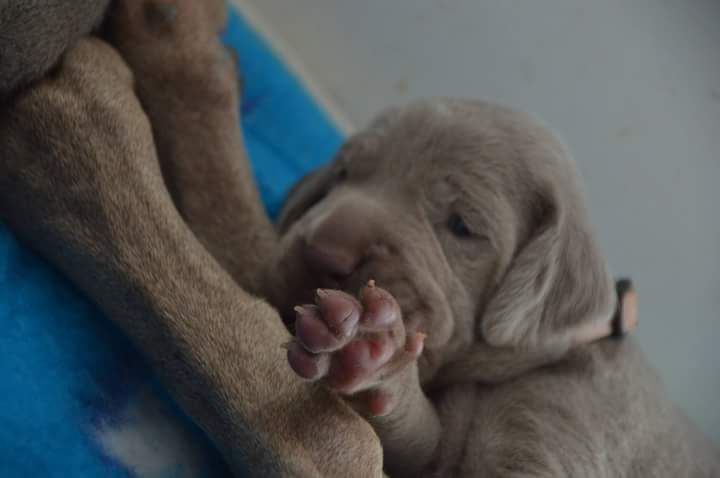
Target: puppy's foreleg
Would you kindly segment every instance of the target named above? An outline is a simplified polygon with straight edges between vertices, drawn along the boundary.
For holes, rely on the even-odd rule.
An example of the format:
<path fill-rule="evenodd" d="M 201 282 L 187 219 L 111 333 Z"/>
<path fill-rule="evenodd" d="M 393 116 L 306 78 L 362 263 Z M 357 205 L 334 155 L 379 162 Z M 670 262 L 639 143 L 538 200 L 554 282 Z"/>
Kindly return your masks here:
<path fill-rule="evenodd" d="M 373 425 L 383 444 L 386 470 L 393 476 L 412 476 L 422 470 L 433 458 L 441 433 L 440 422 L 434 407 L 420 387 L 417 360 L 423 349 L 424 335 L 418 333 L 407 335 L 400 308 L 394 297 L 371 281 L 361 292 L 358 299 L 338 290 L 318 290 L 316 304 L 296 307 L 297 319 L 295 324 L 296 340 L 288 346 L 288 361 L 298 375 L 309 380 L 321 381 L 340 394 Z"/>
<path fill-rule="evenodd" d="M 372 425 L 381 440 L 385 454 L 385 468 L 392 477 L 415 476 L 422 471 L 432 462 L 437 450 L 442 431 L 441 421 L 433 404 L 420 387 L 417 365 L 413 364 L 398 375 L 394 382 L 389 382 L 383 387 L 368 391 L 364 397 L 358 397 L 358 401 L 364 402 L 360 407 L 364 415 Z M 385 414 L 376 415 L 368 407 L 368 401 L 380 401 L 380 408 L 385 398 L 384 393 L 394 397 L 395 401 Z"/>

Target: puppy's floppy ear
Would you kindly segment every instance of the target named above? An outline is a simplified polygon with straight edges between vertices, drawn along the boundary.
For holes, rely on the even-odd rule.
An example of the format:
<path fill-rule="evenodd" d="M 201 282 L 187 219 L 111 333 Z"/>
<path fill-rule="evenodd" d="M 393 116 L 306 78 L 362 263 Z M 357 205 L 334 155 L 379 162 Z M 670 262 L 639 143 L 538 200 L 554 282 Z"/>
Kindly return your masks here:
<path fill-rule="evenodd" d="M 583 197 L 575 188 L 575 178 L 564 178 L 567 180 L 551 180 L 539 189 L 534 207 L 537 220 L 529 239 L 516 254 L 496 292 L 490 299 L 480 322 L 481 334 L 491 346 L 540 347 L 567 347 L 599 338 L 609 322 L 616 302 L 612 279 L 599 249 L 592 235 L 583 205 Z"/>
<path fill-rule="evenodd" d="M 309 173 L 302 178 L 292 187 L 285 200 L 279 217 L 277 221 L 277 225 L 278 231 L 282 234 L 310 208 L 322 199 L 327 193 L 331 186 L 334 176 L 331 171 L 332 162 L 324 166 Z"/>

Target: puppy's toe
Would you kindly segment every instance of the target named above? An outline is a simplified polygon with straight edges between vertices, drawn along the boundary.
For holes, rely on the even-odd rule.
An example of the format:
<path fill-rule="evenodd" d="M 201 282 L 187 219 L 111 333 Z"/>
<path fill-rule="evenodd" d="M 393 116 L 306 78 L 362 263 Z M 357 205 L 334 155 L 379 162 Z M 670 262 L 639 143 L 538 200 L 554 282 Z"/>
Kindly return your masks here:
<path fill-rule="evenodd" d="M 361 303 L 364 311 L 361 320 L 362 327 L 367 330 L 383 330 L 392 328 L 401 323 L 401 311 L 399 305 L 393 296 L 387 291 L 375 285 L 374 281 L 371 280 L 361 291 L 360 296 Z"/>
<path fill-rule="evenodd" d="M 316 303 L 319 309 L 322 319 L 329 329 L 336 335 L 340 337 L 349 337 L 355 329 L 362 312 L 361 306 L 355 298 L 341 291 L 329 289 L 318 289 L 316 293 Z"/>
<path fill-rule="evenodd" d="M 335 351 L 346 345 L 355 333 L 360 314 L 359 304 L 350 297 L 338 291 L 327 291 L 323 290 L 318 293 L 317 306 L 311 305 L 299 306 L 295 308 L 296 314 L 295 330 L 297 338 L 306 350 L 315 353 Z"/>
<path fill-rule="evenodd" d="M 288 361 L 292 369 L 301 377 L 308 380 L 317 380 L 325 376 L 329 368 L 329 357 L 325 354 L 315 354 L 308 351 L 298 342 L 293 342 L 288 346 L 287 357 Z"/>

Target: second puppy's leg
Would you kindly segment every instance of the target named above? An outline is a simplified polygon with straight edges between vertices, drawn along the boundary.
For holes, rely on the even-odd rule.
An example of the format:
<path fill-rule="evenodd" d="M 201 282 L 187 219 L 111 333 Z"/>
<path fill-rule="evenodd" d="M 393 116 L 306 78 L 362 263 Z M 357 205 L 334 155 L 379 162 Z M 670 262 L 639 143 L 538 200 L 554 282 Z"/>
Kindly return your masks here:
<path fill-rule="evenodd" d="M 380 448 L 370 426 L 331 395 L 302 383 L 288 370 L 281 345 L 290 338 L 274 309 L 243 291 L 197 241 L 178 214 L 162 181 L 150 126 L 132 90 L 132 75 L 112 47 L 96 39 L 87 39 L 68 53 L 56 74 L 15 98 L 0 117 L 0 219 L 75 282 L 135 342 L 185 411 L 208 433 L 237 472 L 251 464 L 253 473 L 265 476 L 379 476 L 381 464 Z"/>
<path fill-rule="evenodd" d="M 165 181 L 183 218 L 203 244 L 246 290 L 257 294 L 263 290 L 262 273 L 276 245 L 274 230 L 262 207 L 246 155 L 239 125 L 239 94 L 235 63 L 217 38 L 224 23 L 224 3 L 216 0 L 154 1 L 125 0 L 118 4 L 111 17 L 113 39 L 135 73 L 137 91 L 151 122 Z M 289 408 L 278 413 L 278 425 L 287 413 L 294 415 L 297 439 L 323 476 L 362 476 L 373 467 L 357 466 L 357 461 L 374 464 L 377 443 L 374 436 L 368 441 L 366 429 L 346 417 L 339 421 L 338 417 L 347 413 L 338 407 L 338 402 L 319 389 L 298 382 L 324 411 L 300 414 Z M 260 340 L 246 352 L 256 353 L 259 359 L 275 352 L 274 345 Z M 292 447 L 279 447 L 285 453 L 294 454 Z M 255 364 L 248 361 L 244 366 L 251 371 Z M 264 409 L 264 403 L 246 404 Z"/>
<path fill-rule="evenodd" d="M 234 59 L 217 38 L 225 22 L 224 4 L 221 0 L 163 1 L 125 0 L 118 3 L 111 15 L 111 27 L 113 40 L 135 74 L 137 93 L 151 121 L 164 177 L 179 212 L 202 243 L 246 290 L 258 294 L 262 289 L 261 270 L 276 246 L 276 235 L 261 203 L 243 144 L 239 115 L 239 86 Z"/>

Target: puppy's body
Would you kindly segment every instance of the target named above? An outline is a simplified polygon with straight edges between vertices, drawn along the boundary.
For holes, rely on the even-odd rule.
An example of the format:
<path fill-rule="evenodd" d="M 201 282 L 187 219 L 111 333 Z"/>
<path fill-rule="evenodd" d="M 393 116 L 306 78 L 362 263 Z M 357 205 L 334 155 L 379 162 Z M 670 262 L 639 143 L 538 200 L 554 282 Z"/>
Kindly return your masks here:
<path fill-rule="evenodd" d="M 469 384 L 452 386 L 433 392 L 443 428 L 438 450 L 425 476 L 444 476 L 641 477 L 715 477 L 720 473 L 718 454 L 666 397 L 663 387 L 631 337 L 621 341 L 601 341 L 570 354 L 557 364 L 541 368 L 509 382 L 495 385 Z"/>
<path fill-rule="evenodd" d="M 384 445 L 387 470 L 394 476 L 630 476 L 719 476 L 720 456 L 666 398 L 661 385 L 633 340 L 595 340 L 614 311 L 615 298 L 606 264 L 593 237 L 574 165 L 563 145 L 533 117 L 485 102 L 440 99 L 419 102 L 388 112 L 350 140 L 333 163 L 304 180 L 290 196 L 281 221 L 281 249 L 274 271 L 281 271 L 274 301 L 290 322 L 292 304 L 315 301 L 317 305 L 296 309 L 297 344 L 289 349 L 290 364 L 301 377 L 324 382 L 343 395 L 373 423 Z M 338 293 L 311 296 L 315 287 L 356 291 L 371 278 L 390 293 L 381 300 L 367 299 L 373 284 L 361 290 L 359 301 Z M 424 351 L 414 362 L 423 334 L 427 334 Z"/>
<path fill-rule="evenodd" d="M 0 99 L 28 84 L 43 77 L 57 62 L 61 55 L 82 36 L 99 26 L 111 0 L 1 0 L 0 5 Z"/>

